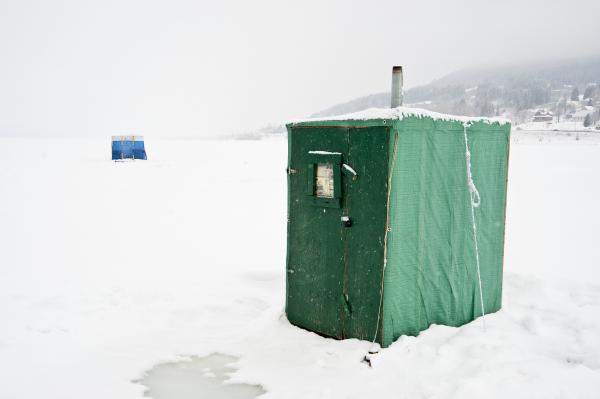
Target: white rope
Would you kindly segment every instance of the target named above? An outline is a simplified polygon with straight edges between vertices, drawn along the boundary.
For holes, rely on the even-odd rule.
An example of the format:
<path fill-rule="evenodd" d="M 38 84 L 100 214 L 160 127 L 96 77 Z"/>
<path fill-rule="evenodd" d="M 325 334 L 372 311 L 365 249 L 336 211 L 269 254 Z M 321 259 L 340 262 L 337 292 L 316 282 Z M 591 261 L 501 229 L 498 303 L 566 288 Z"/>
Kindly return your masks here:
<path fill-rule="evenodd" d="M 464 131 L 467 177 L 467 184 L 470 196 L 471 212 L 473 231 L 473 236 L 476 258 L 477 274 L 478 278 L 480 298 L 482 313 L 482 321 L 485 331 L 485 314 L 480 269 L 479 251 L 478 247 L 477 232 L 474 209 L 480 206 L 481 201 L 479 193 L 472 178 L 470 152 L 468 144 L 467 129 L 470 123 L 463 123 Z M 386 222 L 386 228 L 384 236 L 384 261 L 382 273 L 380 292 L 380 300 L 376 328 L 372 344 L 375 343 L 379 329 L 379 325 L 381 314 L 381 310 L 383 299 L 384 277 L 385 269 L 387 265 L 387 244 L 388 232 L 390 231 L 389 224 L 389 212 L 392 176 L 396 159 L 398 137 L 396 134 L 395 138 L 391 169 L 388 179 L 387 207 Z M 370 354 L 367 354 L 364 359 L 371 366 Z"/>
<path fill-rule="evenodd" d="M 398 140 L 398 133 L 396 133 L 394 141 L 394 148 L 390 172 L 388 178 L 387 197 L 386 216 L 386 220 L 384 238 L 384 244 L 383 253 L 384 257 L 382 271 L 381 276 L 380 295 L 380 299 L 375 333 L 372 341 L 372 345 L 374 345 L 379 331 L 379 326 L 380 322 L 383 298 L 384 280 L 385 271 L 387 264 L 387 248 L 388 232 L 390 231 L 389 220 L 390 197 L 392 185 L 392 178 L 396 159 Z M 368 360 L 367 356 L 364 358 Z"/>
<path fill-rule="evenodd" d="M 474 209 L 480 206 L 481 201 L 480 196 L 472 177 L 470 152 L 468 143 L 467 128 L 471 125 L 467 122 L 463 123 L 464 133 L 467 178 L 467 185 L 469 190 L 471 210 L 471 214 L 473 237 L 476 259 L 477 275 L 478 279 L 482 316 L 482 322 L 485 331 L 485 314 L 481 279 L 480 268 L 480 264 L 478 244 L 477 233 L 477 228 Z"/>

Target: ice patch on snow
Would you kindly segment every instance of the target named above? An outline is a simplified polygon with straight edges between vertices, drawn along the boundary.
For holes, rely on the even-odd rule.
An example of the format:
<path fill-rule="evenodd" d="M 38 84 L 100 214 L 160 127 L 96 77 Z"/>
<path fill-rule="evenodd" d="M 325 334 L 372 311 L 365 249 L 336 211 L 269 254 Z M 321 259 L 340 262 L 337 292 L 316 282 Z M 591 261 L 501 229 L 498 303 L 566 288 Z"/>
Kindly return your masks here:
<path fill-rule="evenodd" d="M 205 357 L 193 357 L 189 359 L 177 362 L 172 362 L 160 364 L 152 368 L 141 380 L 135 381 L 147 387 L 146 396 L 155 399 L 187 399 L 208 398 L 217 399 L 221 398 L 234 399 L 250 399 L 266 393 L 262 386 L 228 382 L 230 375 L 236 369 L 231 365 L 236 362 L 238 358 L 228 355 L 215 353 Z"/>

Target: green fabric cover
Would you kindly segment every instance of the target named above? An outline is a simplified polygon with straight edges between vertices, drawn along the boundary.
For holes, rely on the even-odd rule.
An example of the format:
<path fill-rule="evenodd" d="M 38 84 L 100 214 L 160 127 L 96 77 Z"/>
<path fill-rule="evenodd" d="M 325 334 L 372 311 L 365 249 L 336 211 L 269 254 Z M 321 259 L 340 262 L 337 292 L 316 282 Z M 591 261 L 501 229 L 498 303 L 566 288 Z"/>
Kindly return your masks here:
<path fill-rule="evenodd" d="M 397 123 L 393 134 L 398 135 L 390 140 L 390 161 L 393 156 L 395 139 L 397 139 L 395 162 L 392 170 L 389 218 L 390 229 L 387 240 L 387 262 L 384 279 L 383 330 L 383 345 L 388 346 L 402 334 L 415 335 L 433 324 L 459 326 L 481 315 L 480 303 L 467 179 L 463 125 L 459 122 L 438 120 L 427 118 L 405 118 Z M 471 158 L 473 179 L 480 193 L 481 205 L 475 209 L 480 257 L 480 266 L 485 310 L 488 314 L 501 308 L 502 273 L 506 187 L 510 126 L 478 122 L 467 129 Z"/>

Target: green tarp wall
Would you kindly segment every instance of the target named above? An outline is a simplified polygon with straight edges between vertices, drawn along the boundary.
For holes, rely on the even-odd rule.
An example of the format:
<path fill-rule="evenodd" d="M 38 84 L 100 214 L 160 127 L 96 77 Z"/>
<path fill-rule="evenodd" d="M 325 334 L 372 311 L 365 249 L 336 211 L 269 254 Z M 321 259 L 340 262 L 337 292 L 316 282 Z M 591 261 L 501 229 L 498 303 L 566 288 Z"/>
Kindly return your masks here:
<path fill-rule="evenodd" d="M 389 208 L 389 230 L 387 240 L 387 262 L 384 279 L 383 324 L 383 345 L 387 346 L 402 334 L 415 335 L 433 324 L 459 326 L 481 315 L 469 192 L 467 186 L 463 123 L 425 118 L 405 118 L 395 124 L 394 135 L 390 149 L 392 179 Z M 510 126 L 477 122 L 467 128 L 468 141 L 470 149 L 473 179 L 481 196 L 481 205 L 475 209 L 483 296 L 486 313 L 495 312 L 501 308 L 503 252 L 507 173 Z M 396 148 L 395 162 L 392 158 Z"/>

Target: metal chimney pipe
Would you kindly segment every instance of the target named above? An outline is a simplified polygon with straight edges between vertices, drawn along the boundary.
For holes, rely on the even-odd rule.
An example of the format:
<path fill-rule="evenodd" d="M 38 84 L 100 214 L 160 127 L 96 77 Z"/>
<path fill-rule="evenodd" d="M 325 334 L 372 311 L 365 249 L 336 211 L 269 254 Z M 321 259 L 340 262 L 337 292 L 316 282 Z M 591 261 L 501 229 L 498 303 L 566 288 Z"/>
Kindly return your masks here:
<path fill-rule="evenodd" d="M 403 92 L 402 94 L 403 86 L 403 77 L 402 66 L 393 66 L 392 75 L 391 100 L 391 108 L 395 108 L 401 106 L 403 102 Z"/>

